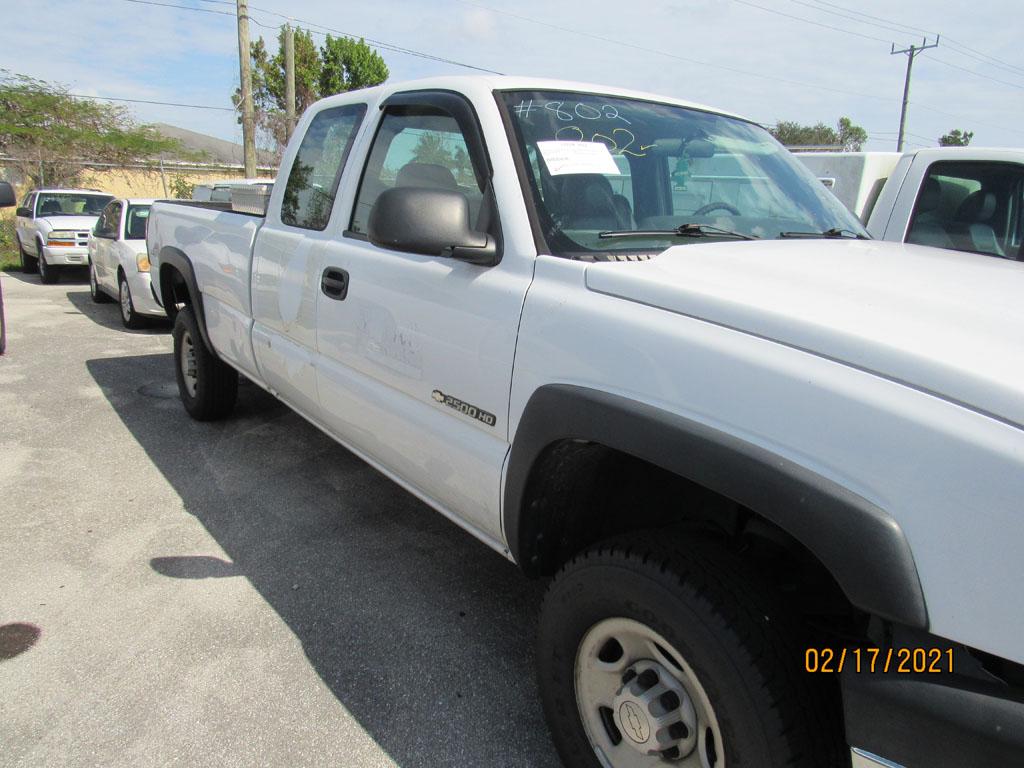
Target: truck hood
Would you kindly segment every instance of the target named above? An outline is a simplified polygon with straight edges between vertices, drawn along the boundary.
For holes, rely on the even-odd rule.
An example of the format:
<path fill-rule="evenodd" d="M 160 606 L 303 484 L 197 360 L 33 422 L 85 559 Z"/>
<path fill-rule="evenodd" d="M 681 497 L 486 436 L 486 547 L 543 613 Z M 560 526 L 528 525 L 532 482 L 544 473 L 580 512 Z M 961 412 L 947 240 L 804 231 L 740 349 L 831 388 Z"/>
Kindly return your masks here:
<path fill-rule="evenodd" d="M 45 223 L 50 231 L 55 230 L 72 230 L 79 231 L 92 230 L 98 220 L 98 216 L 81 216 L 59 215 L 60 216 L 42 217 L 37 218 L 37 222 Z"/>
<path fill-rule="evenodd" d="M 655 307 L 762 337 L 902 382 L 1018 426 L 1024 425 L 1024 263 L 920 246 L 856 240 L 777 240 L 758 242 L 727 242 L 674 246 L 646 262 L 596 263 L 587 268 L 586 283 L 590 290 Z"/>

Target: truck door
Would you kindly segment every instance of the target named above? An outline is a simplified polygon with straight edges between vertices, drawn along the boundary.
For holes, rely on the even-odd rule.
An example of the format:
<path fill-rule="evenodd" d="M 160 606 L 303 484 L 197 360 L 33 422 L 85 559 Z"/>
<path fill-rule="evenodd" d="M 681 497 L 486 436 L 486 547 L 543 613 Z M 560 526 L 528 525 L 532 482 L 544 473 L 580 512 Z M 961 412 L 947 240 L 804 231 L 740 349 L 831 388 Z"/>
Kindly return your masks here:
<path fill-rule="evenodd" d="M 274 196 L 264 224 L 256 237 L 252 282 L 253 346 L 259 372 L 267 385 L 284 400 L 309 418 L 318 418 L 320 413 L 314 364 L 316 307 L 325 244 L 332 235 L 327 229 L 336 195 L 351 147 L 366 110 L 365 102 L 322 109 L 312 117 L 291 163 L 283 194 Z"/>
<path fill-rule="evenodd" d="M 323 417 L 328 426 L 357 449 L 392 471 L 407 487 L 493 542 L 501 541 L 499 501 L 500 472 L 508 447 L 507 417 L 514 351 L 521 310 L 532 274 L 532 260 L 506 252 L 497 265 L 484 267 L 449 258 L 395 251 L 375 246 L 367 240 L 367 219 L 380 193 L 395 186 L 414 186 L 458 191 L 468 199 L 472 226 L 500 239 L 501 223 L 491 180 L 493 174 L 478 118 L 468 99 L 449 91 L 420 91 L 393 95 L 383 104 L 362 171 L 345 232 L 325 245 L 317 303 L 317 377 Z"/>

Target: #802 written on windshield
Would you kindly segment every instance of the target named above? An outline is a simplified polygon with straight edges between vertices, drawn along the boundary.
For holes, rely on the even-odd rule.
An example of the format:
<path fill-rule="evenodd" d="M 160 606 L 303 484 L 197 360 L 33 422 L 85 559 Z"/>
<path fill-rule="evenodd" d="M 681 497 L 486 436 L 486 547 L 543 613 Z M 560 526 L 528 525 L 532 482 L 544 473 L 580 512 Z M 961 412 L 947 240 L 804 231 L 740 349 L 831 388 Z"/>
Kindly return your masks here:
<path fill-rule="evenodd" d="M 620 172 L 608 148 L 604 143 L 580 141 L 538 141 L 537 146 L 551 175 L 580 174 L 590 174 L 619 175 Z"/>
<path fill-rule="evenodd" d="M 600 100 L 591 103 L 571 100 L 546 100 L 530 98 L 521 100 L 509 108 L 520 123 L 528 126 L 532 139 L 541 139 L 604 144 L 612 155 L 624 155 L 634 157 L 644 157 L 651 144 L 645 145 L 638 135 L 639 128 L 626 108 Z"/>

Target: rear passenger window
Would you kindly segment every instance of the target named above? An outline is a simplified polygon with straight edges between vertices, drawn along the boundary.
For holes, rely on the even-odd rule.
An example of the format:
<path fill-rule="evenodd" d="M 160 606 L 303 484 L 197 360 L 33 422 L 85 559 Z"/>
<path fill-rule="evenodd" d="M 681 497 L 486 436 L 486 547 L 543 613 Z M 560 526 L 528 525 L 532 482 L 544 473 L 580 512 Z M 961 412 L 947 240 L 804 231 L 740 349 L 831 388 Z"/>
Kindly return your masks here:
<path fill-rule="evenodd" d="M 464 137 L 455 119 L 449 115 L 433 114 L 406 114 L 388 112 L 383 118 L 368 159 L 358 194 L 350 228 L 351 232 L 365 234 L 370 212 L 382 192 L 390 188 L 406 186 L 449 190 L 462 193 L 469 201 L 470 221 L 478 223 L 483 196 Z"/>
<path fill-rule="evenodd" d="M 1021 211 L 1024 200 L 1024 167 L 1011 163 L 967 161 L 943 161 L 932 164 L 922 184 L 907 233 L 906 242 L 971 252 L 1017 260 L 1023 258 L 1024 216 Z"/>
<path fill-rule="evenodd" d="M 343 168 L 357 130 L 366 111 L 366 104 L 351 104 L 323 110 L 314 117 L 302 141 L 292 166 L 283 197 L 281 219 L 284 224 L 314 230 L 324 230 L 329 220 Z"/>

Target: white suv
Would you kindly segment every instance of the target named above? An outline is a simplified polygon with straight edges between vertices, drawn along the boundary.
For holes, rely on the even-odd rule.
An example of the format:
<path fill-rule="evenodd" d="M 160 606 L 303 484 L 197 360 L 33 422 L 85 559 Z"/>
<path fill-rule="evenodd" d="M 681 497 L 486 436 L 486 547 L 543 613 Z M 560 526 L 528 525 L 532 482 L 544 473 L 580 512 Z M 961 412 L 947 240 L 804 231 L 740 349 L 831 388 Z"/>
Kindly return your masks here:
<path fill-rule="evenodd" d="M 60 268 L 64 266 L 83 266 L 88 263 L 87 240 L 101 211 L 114 196 L 95 190 L 75 189 L 43 189 L 31 191 L 26 195 L 16 213 L 17 242 L 23 271 L 32 272 L 38 268 L 42 283 L 52 284 L 58 280 Z"/>

